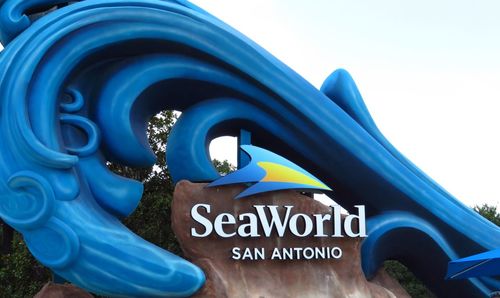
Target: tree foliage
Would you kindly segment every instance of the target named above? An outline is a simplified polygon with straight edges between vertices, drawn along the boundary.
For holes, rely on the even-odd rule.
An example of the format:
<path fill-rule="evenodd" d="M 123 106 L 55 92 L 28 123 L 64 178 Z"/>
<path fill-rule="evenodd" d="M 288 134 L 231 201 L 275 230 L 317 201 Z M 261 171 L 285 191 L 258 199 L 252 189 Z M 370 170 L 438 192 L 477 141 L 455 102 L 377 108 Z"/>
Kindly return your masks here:
<path fill-rule="evenodd" d="M 384 268 L 390 276 L 397 280 L 400 284 L 407 292 L 411 297 L 416 298 L 432 298 L 436 297 L 411 271 L 405 266 L 399 262 L 394 260 L 390 260 L 385 262 L 384 263 Z"/>
<path fill-rule="evenodd" d="M 0 297 L 31 297 L 41 289 L 46 282 L 50 280 L 50 271 L 35 260 L 27 248 L 19 233 L 15 233 L 11 245 L 10 252 L 6 254 L 1 255 L 0 262 Z"/>
<path fill-rule="evenodd" d="M 474 210 L 493 223 L 498 226 L 500 226 L 500 211 L 498 211 L 496 206 L 484 204 L 481 206 L 475 205 Z"/>
<path fill-rule="evenodd" d="M 116 164 L 108 164 L 109 168 L 120 175 L 143 182 L 144 186 L 144 191 L 143 196 L 139 205 L 132 215 L 123 220 L 124 224 L 137 234 L 146 240 L 153 243 L 174 253 L 180 254 L 180 249 L 170 225 L 170 218 L 172 198 L 174 187 L 166 163 L 166 158 L 165 151 L 167 138 L 175 122 L 176 118 L 175 114 L 171 111 L 164 111 L 155 116 L 150 120 L 148 128 L 148 135 L 150 146 L 157 157 L 157 161 L 155 165 L 147 168 L 132 168 Z"/>
<path fill-rule="evenodd" d="M 216 159 L 215 159 L 212 161 L 215 167 L 222 176 L 226 175 L 236 170 L 236 167 L 226 160 L 222 161 L 220 161 Z"/>

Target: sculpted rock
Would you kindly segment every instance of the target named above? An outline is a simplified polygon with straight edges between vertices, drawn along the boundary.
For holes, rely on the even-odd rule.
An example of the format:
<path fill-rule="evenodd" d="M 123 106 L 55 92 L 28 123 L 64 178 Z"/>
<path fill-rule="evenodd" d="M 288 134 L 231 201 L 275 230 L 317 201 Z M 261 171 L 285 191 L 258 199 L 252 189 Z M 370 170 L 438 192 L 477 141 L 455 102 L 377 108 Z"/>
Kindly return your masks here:
<path fill-rule="evenodd" d="M 64 298 L 68 297 L 75 298 L 93 298 L 93 296 L 85 291 L 73 285 L 67 284 L 55 284 L 48 282 L 33 298 Z"/>
<path fill-rule="evenodd" d="M 182 181 L 176 185 L 172 210 L 172 225 L 186 258 L 202 268 L 207 278 L 206 284 L 195 296 L 200 297 L 409 297 L 402 287 L 382 270 L 372 283 L 366 280 L 360 266 L 360 250 L 361 238 L 309 237 L 298 237 L 287 231 L 282 239 L 276 236 L 268 237 L 243 238 L 238 236 L 223 238 L 214 233 L 204 238 L 191 237 L 191 228 L 197 228 L 201 233 L 205 229 L 192 218 L 190 213 L 193 206 L 201 203 L 211 205 L 211 212 L 202 214 L 213 222 L 218 214 L 225 212 L 235 215 L 248 212 L 255 213 L 254 205 L 280 205 L 280 215 L 284 215 L 285 209 L 281 206 L 294 205 L 293 213 L 316 214 L 332 213 L 330 208 L 308 197 L 293 191 L 281 191 L 258 195 L 238 200 L 232 199 L 243 190 L 244 186 L 227 186 L 216 188 L 205 188 L 205 184 L 198 184 Z M 268 258 L 275 247 L 281 248 L 306 247 L 340 247 L 343 253 L 340 259 L 309 260 L 272 260 Z M 233 260 L 232 247 L 247 248 L 264 248 L 266 256 L 265 260 Z M 228 225 L 223 228 L 227 234 L 235 231 L 234 225 Z M 332 227 L 325 224 L 325 234 L 332 234 Z M 259 227 L 259 234 L 263 234 Z"/>

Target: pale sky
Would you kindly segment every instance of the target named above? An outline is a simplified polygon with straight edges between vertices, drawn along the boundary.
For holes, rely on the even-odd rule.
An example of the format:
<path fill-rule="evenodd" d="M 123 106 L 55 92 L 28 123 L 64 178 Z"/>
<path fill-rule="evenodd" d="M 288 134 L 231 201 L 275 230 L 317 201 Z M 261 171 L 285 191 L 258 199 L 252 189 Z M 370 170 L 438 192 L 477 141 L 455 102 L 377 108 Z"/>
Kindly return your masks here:
<path fill-rule="evenodd" d="M 193 2 L 248 36 L 319 88 L 326 77 L 336 68 L 345 68 L 350 72 L 357 84 L 372 115 L 380 129 L 399 150 L 430 176 L 468 206 L 487 203 L 500 207 L 500 116 L 500 18 L 500 1 L 401 1 L 397 0 L 357 1 L 318 0 L 312 1 L 284 0 L 261 0 L 245 1 L 223 0 L 193 0 Z M 235 150 L 228 153 L 223 143 L 211 149 L 212 155 L 220 159 L 235 160 Z"/>
<path fill-rule="evenodd" d="M 345 68 L 350 72 L 357 84 L 373 117 L 380 129 L 399 150 L 430 176 L 468 206 L 487 203 L 500 207 L 500 142 L 499 138 L 500 120 L 500 53 L 500 0 L 439 0 L 404 1 L 396 0 L 363 1 L 351 0 L 316 0 L 312 1 L 286 0 L 193 0 L 193 2 L 248 36 L 319 88 L 326 77 L 336 68 Z M 236 162 L 235 149 L 228 151 L 226 142 L 218 142 L 211 150 L 213 157 Z"/>

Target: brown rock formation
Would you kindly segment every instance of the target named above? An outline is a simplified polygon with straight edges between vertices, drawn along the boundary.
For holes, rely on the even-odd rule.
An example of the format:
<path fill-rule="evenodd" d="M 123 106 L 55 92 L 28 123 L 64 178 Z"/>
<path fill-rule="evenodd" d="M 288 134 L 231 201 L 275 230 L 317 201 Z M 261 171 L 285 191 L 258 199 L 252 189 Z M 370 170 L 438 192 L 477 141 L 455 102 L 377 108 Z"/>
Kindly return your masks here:
<path fill-rule="evenodd" d="M 410 297 L 399 284 L 382 271 L 374 283 L 366 280 L 361 270 L 359 253 L 361 238 L 309 237 L 300 238 L 287 232 L 283 238 L 269 237 L 244 238 L 237 236 L 229 238 L 222 238 L 214 233 L 205 238 L 196 238 L 191 236 L 191 228 L 197 228 L 201 233 L 205 229 L 193 220 L 190 214 L 192 206 L 199 203 L 211 204 L 211 214 L 203 214 L 213 222 L 216 215 L 225 212 L 236 215 L 247 212 L 255 213 L 254 205 L 294 205 L 292 213 L 331 213 L 330 208 L 308 197 L 293 191 L 283 191 L 264 194 L 238 200 L 232 199 L 245 188 L 241 186 L 228 186 L 217 188 L 204 188 L 205 184 L 195 184 L 183 180 L 176 185 L 172 210 L 172 226 L 186 257 L 203 269 L 207 277 L 206 285 L 197 293 L 197 297 Z M 269 257 L 275 247 L 281 248 L 306 247 L 340 247 L 343 253 L 340 259 L 312 260 L 270 260 Z M 267 258 L 263 260 L 233 260 L 231 251 L 232 247 L 247 248 L 265 248 Z M 234 227 L 227 226 L 224 232 L 229 233 L 236 231 Z M 331 227 L 325 229 L 326 233 L 331 233 Z M 285 209 L 280 207 L 280 212 L 282 216 Z"/>
<path fill-rule="evenodd" d="M 49 282 L 33 297 L 36 298 L 65 298 L 69 297 L 74 298 L 93 298 L 93 296 L 85 291 L 73 285 L 67 284 L 56 284 Z"/>

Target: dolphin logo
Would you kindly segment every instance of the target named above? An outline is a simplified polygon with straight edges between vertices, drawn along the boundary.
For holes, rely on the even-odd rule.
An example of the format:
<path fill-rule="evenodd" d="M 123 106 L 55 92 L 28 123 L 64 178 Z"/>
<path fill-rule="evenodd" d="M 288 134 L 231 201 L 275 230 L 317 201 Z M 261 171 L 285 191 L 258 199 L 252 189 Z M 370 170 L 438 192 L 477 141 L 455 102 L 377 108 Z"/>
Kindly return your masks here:
<path fill-rule="evenodd" d="M 237 199 L 260 193 L 279 190 L 290 189 L 325 190 L 332 190 L 318 179 L 303 169 L 290 161 L 274 153 L 262 148 L 250 145 L 241 145 L 241 149 L 245 151 L 251 158 L 250 163 L 243 168 L 218 179 L 206 186 L 211 187 L 241 183 L 255 183 L 234 198 Z"/>

